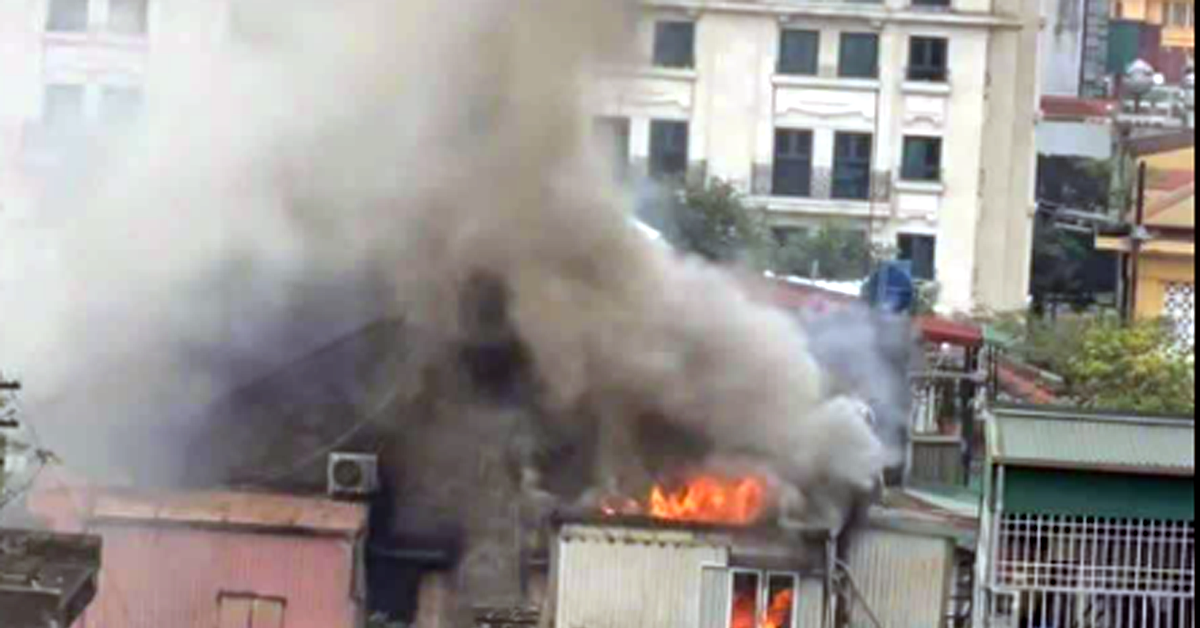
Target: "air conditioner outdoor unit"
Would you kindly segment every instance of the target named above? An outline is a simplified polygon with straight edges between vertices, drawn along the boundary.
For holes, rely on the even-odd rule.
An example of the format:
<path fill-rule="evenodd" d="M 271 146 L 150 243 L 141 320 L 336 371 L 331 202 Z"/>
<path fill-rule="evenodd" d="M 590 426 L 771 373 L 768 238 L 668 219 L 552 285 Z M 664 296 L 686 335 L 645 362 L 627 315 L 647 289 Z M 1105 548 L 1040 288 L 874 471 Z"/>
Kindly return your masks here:
<path fill-rule="evenodd" d="M 341 498 L 362 498 L 373 494 L 379 489 L 378 457 L 374 455 L 347 453 L 334 453 L 330 455 L 328 467 L 328 489 L 331 496 Z"/>

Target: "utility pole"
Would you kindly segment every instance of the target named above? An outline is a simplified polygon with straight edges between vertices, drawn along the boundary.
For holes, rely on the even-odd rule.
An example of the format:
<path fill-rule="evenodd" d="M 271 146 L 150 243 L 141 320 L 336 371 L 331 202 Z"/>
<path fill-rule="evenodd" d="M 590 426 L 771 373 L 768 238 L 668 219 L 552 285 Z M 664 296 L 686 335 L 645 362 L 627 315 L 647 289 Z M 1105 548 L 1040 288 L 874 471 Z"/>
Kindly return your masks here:
<path fill-rule="evenodd" d="M 1127 304 L 1126 317 L 1129 322 L 1136 320 L 1138 299 L 1140 289 L 1141 257 L 1144 243 L 1147 238 L 1145 227 L 1147 199 L 1148 165 L 1144 160 L 1139 167 L 1138 176 L 1135 221 L 1131 238 L 1131 252 L 1129 292 L 1127 296 Z"/>

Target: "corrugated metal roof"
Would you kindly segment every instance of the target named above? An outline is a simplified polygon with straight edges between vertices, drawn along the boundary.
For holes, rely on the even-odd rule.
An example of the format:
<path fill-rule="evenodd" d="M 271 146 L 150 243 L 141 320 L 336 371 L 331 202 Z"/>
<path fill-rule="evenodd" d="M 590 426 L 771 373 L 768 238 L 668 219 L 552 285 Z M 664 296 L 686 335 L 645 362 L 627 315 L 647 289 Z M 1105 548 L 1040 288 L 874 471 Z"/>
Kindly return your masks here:
<path fill-rule="evenodd" d="M 996 412 L 991 441 L 992 453 L 997 462 L 1014 466 L 1169 475 L 1195 475 L 1195 422 L 1184 418 L 1157 418 L 1051 410 L 1027 410 L 1005 409 Z"/>
<path fill-rule="evenodd" d="M 212 628 L 218 625 L 219 596 L 224 593 L 286 600 L 286 625 L 290 628 L 354 628 L 360 609 L 355 597 L 355 544 L 345 538 L 256 533 L 179 527 L 101 526 L 93 531 L 103 536 L 104 550 L 100 594 L 74 628 Z"/>

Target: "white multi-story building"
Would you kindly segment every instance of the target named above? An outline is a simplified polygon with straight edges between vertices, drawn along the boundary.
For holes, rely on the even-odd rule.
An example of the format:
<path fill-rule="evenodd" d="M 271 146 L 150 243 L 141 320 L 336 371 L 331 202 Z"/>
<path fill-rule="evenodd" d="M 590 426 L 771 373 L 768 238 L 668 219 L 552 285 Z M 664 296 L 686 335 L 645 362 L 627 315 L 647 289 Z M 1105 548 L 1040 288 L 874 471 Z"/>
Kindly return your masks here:
<path fill-rule="evenodd" d="M 832 220 L 851 225 L 876 244 L 898 247 L 918 276 L 939 281 L 943 308 L 958 311 L 986 308 L 1001 311 L 1024 308 L 1029 284 L 1033 214 L 1040 8 L 1038 0 L 742 0 L 651 0 L 641 30 L 642 67 L 633 75 L 611 78 L 597 96 L 596 108 L 635 170 L 656 174 L 718 177 L 739 186 L 756 205 L 766 208 L 778 229 L 810 229 Z"/>
<path fill-rule="evenodd" d="M 632 75 L 604 80 L 594 106 L 622 139 L 621 150 L 635 168 L 658 174 L 689 171 L 732 181 L 769 212 L 780 230 L 811 228 L 832 219 L 847 221 L 876 243 L 898 247 L 920 276 L 940 282 L 944 307 L 961 311 L 980 306 L 1001 310 L 1023 307 L 1028 286 L 1033 190 L 1039 4 L 1037 0 L 649 0 L 640 38 L 645 65 Z M 67 145 L 94 127 L 109 127 L 152 103 L 157 89 L 179 79 L 178 58 L 218 43 L 232 27 L 228 3 L 217 0 L 6 0 L 0 3 L 0 221 L 21 220 L 51 187 L 43 180 Z"/>

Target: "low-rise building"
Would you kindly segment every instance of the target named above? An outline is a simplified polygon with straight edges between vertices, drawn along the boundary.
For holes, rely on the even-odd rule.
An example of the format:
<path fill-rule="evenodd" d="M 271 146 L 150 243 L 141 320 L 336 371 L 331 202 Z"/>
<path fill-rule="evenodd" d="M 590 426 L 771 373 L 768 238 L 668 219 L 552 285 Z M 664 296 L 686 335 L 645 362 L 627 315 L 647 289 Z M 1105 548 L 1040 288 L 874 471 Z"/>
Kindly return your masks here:
<path fill-rule="evenodd" d="M 1195 625 L 1196 568 L 1195 549 L 1195 418 L 1146 417 L 1064 410 L 1008 407 L 996 409 L 990 428 L 984 506 L 979 545 L 975 625 L 996 628 L 1039 628 L 1049 626 L 1101 626 L 1187 628 Z"/>
<path fill-rule="evenodd" d="M 363 563 L 368 510 L 363 506 L 320 499 L 264 494 L 217 492 L 138 493 L 112 490 L 77 490 L 48 487 L 38 492 L 32 508 L 59 530 L 86 530 L 104 539 L 104 557 L 98 597 L 74 626 L 78 628 L 319 628 L 359 628 L 366 615 Z"/>

